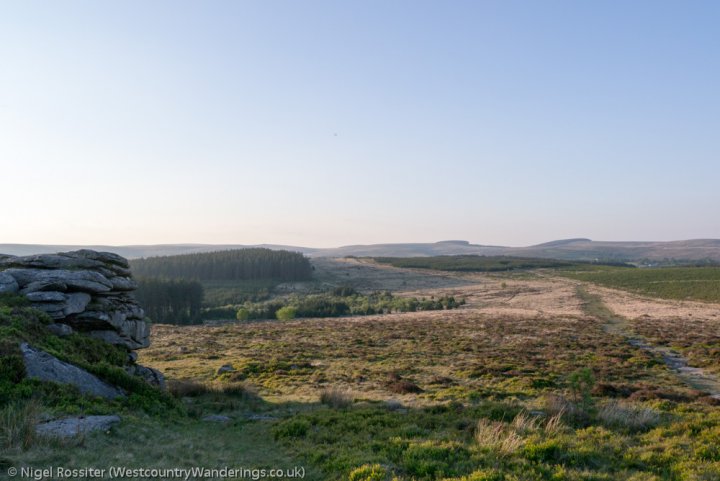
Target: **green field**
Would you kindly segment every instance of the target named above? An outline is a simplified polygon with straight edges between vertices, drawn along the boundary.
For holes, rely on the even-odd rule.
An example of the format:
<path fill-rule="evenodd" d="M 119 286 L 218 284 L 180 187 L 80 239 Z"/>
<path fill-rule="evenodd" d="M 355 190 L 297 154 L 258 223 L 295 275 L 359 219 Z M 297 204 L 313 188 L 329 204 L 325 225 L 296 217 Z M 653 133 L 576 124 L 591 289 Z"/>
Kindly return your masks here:
<path fill-rule="evenodd" d="M 414 268 L 461 272 L 497 272 L 545 268 L 581 268 L 590 267 L 596 264 L 554 259 L 522 257 L 500 256 L 458 255 L 450 256 L 416 257 L 381 257 L 373 258 L 376 262 L 402 268 Z M 625 267 L 632 267 L 628 265 L 619 264 Z"/>
<path fill-rule="evenodd" d="M 637 269 L 609 268 L 589 270 L 559 270 L 561 275 L 579 280 L 591 282 L 608 287 L 626 290 L 658 298 L 685 300 L 696 300 L 710 302 L 720 302 L 720 267 L 669 267 L 667 268 L 649 268 Z"/>

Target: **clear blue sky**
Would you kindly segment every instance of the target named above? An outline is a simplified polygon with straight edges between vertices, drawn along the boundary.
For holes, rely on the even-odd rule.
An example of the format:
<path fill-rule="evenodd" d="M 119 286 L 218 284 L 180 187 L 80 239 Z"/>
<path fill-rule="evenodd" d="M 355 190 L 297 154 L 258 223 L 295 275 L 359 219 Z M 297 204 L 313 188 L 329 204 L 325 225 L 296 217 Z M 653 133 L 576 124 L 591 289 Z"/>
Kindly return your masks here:
<path fill-rule="evenodd" d="M 312 246 L 463 239 L 478 243 L 523 245 L 579 235 L 599 240 L 669 240 L 720 236 L 720 2 L 606 1 L 224 1 L 16 1 L 0 1 L 0 243 L 280 243 Z"/>

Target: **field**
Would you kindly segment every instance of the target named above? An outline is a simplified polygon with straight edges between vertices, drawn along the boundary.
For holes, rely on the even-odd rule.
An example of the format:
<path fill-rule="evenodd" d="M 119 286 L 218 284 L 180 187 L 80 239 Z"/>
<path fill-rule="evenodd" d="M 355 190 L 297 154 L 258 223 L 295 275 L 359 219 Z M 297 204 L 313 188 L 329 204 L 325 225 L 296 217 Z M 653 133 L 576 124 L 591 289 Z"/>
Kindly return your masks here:
<path fill-rule="evenodd" d="M 576 279 L 590 282 L 613 288 L 627 290 L 659 298 L 685 300 L 697 300 L 711 302 L 720 302 L 720 267 L 667 267 L 665 268 L 647 268 L 637 269 L 611 268 L 588 270 L 565 271 L 564 275 Z"/>
<path fill-rule="evenodd" d="M 486 272 L 497 272 L 526 269 L 571 267 L 581 265 L 576 263 L 552 259 L 499 256 L 457 255 L 453 256 L 415 257 L 380 257 L 373 259 L 379 263 L 391 265 L 395 267 L 406 268 L 419 268 L 445 271 Z"/>
<path fill-rule="evenodd" d="M 718 376 L 720 306 L 712 303 L 658 299 L 579 280 L 579 274 L 546 270 L 517 273 L 452 273 L 399 268 L 356 259 L 323 260 L 316 270 L 316 285 L 349 285 L 362 291 L 386 287 L 401 296 L 458 296 L 468 300 L 460 309 L 324 319 L 241 322 L 201 326 L 153 325 L 152 346 L 140 352 L 140 362 L 164 371 L 182 412 L 149 415 L 127 408 L 120 412 L 125 421 L 117 428 L 64 446 L 39 444 L 26 450 L 14 448 L 1 455 L 5 463 L 150 466 L 159 467 L 192 466 L 303 467 L 308 480 L 392 481 L 431 480 L 473 481 L 486 480 L 720 480 L 720 418 Z M 209 423 L 201 419 L 210 413 L 228 416 L 228 423 Z"/>

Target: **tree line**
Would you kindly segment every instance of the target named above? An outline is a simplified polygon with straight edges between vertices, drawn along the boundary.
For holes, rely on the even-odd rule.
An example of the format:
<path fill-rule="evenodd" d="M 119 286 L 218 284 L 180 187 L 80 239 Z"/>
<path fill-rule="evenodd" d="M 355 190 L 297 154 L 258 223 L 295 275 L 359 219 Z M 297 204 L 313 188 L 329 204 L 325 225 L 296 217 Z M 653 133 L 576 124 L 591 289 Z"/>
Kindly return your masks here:
<path fill-rule="evenodd" d="M 465 304 L 465 300 L 446 295 L 438 297 L 423 298 L 394 296 L 388 291 L 380 291 L 365 295 L 356 292 L 351 288 L 337 288 L 333 291 L 305 296 L 292 296 L 287 298 L 255 303 L 250 302 L 237 306 L 228 306 L 204 309 L 201 316 L 205 320 L 235 319 L 239 320 L 307 318 L 316 317 L 339 317 L 347 315 L 369 315 L 399 312 L 411 312 L 433 310 L 455 309 Z"/>
<path fill-rule="evenodd" d="M 199 281 L 224 280 L 228 281 L 245 280 L 273 279 L 283 281 L 295 281 L 310 280 L 312 273 L 312 267 L 307 257 L 300 253 L 262 248 L 249 248 L 235 250 L 154 257 L 132 260 L 130 262 L 134 275 L 138 277 L 195 280 Z"/>
<path fill-rule="evenodd" d="M 155 322 L 179 324 L 190 324 L 195 323 L 200 319 L 204 292 L 203 285 L 196 281 L 177 279 L 138 278 L 138 288 L 135 294 L 148 317 Z"/>

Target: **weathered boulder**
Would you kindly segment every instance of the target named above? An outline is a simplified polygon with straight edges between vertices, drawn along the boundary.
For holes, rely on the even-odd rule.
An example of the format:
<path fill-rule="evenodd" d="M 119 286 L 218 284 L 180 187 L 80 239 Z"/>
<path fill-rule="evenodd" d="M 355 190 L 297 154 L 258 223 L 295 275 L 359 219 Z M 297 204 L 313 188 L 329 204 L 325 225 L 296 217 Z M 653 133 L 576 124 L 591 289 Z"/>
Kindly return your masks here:
<path fill-rule="evenodd" d="M 54 323 L 47 326 L 47 328 L 50 332 L 59 337 L 65 337 L 70 335 L 74 332 L 71 327 L 65 324 L 58 323 Z"/>
<path fill-rule="evenodd" d="M 25 342 L 20 345 L 27 377 L 46 381 L 76 386 L 81 393 L 112 399 L 125 396 L 123 391 L 106 383 L 90 373 L 74 365 L 64 362 L 45 352 L 34 348 Z"/>
<path fill-rule="evenodd" d="M 159 371 L 136 364 L 137 356 L 132 350 L 149 346 L 149 331 L 144 312 L 131 292 L 138 287 L 133 279 L 127 260 L 115 254 L 88 250 L 79 250 L 74 252 L 18 257 L 0 255 L 0 292 L 22 293 L 31 303 L 32 307 L 43 311 L 55 321 L 47 330 L 60 337 L 68 336 L 76 333 L 102 340 L 108 343 L 124 347 L 129 351 L 126 372 L 162 389 L 165 389 L 165 379 Z M 62 361 L 45 352 L 23 343 L 21 347 L 27 376 L 43 380 L 75 385 L 81 392 L 111 399 L 126 395 L 123 391 L 106 383 L 85 370 Z"/>
<path fill-rule="evenodd" d="M 164 390 L 166 389 L 166 385 L 164 375 L 155 369 L 137 364 L 132 364 L 126 369 L 129 374 L 140 377 L 150 384 Z"/>
<path fill-rule="evenodd" d="M 74 291 L 88 292 L 92 294 L 95 294 L 112 290 L 112 283 L 104 276 L 97 272 L 85 270 L 46 269 L 31 268 L 10 268 L 3 271 L 15 278 L 22 290 L 24 295 L 37 289 L 33 286 L 45 284 L 48 285 L 53 283 L 66 286 L 67 290 Z"/>
<path fill-rule="evenodd" d="M 67 325 L 77 332 L 83 332 L 111 343 L 124 346 L 131 350 L 149 346 L 149 332 L 145 321 L 144 312 L 131 294 L 138 286 L 131 276 L 128 261 L 116 254 L 86 250 L 79 250 L 72 252 L 26 256 L 22 257 L 0 256 L 0 292 L 19 292 L 27 297 L 34 307 L 45 312 L 54 320 Z"/>
<path fill-rule="evenodd" d="M 47 291 L 45 292 L 31 292 L 25 295 L 30 301 L 35 302 L 63 302 L 66 300 L 66 296 L 62 292 Z"/>
<path fill-rule="evenodd" d="M 36 426 L 36 433 L 41 436 L 63 438 L 68 438 L 96 431 L 106 431 L 121 421 L 120 417 L 116 415 L 108 415 L 104 416 L 86 416 L 65 418 L 41 423 Z"/>
<path fill-rule="evenodd" d="M 19 290 L 19 286 L 15 278 L 3 272 L 0 272 L 0 294 L 7 293 L 15 293 Z"/>
<path fill-rule="evenodd" d="M 66 317 L 72 314 L 78 314 L 83 312 L 91 301 L 91 297 L 89 294 L 82 292 L 77 292 L 75 293 L 65 294 L 65 304 L 64 313 Z"/>
<path fill-rule="evenodd" d="M 116 315 L 105 320 L 101 320 L 96 318 L 76 318 L 69 321 L 71 325 L 75 327 L 79 325 L 85 328 L 92 325 L 96 325 L 97 329 L 85 332 L 90 336 L 102 340 L 111 344 L 124 346 L 130 349 L 141 349 L 149 346 L 149 330 L 147 325 L 144 321 L 124 319 L 121 315 Z"/>

